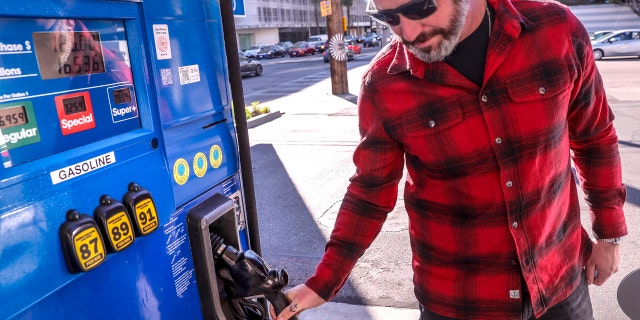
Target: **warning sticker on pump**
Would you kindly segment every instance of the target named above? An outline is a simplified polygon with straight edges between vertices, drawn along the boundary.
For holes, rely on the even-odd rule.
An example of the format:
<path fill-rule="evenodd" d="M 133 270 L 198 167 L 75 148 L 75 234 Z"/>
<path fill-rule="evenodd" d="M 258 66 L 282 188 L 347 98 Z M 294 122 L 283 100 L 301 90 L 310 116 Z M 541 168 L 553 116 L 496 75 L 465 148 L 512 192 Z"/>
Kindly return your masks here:
<path fill-rule="evenodd" d="M 210 150 L 209 154 L 211 166 L 215 169 L 219 168 L 221 165 L 223 160 L 223 156 L 221 147 L 217 145 L 213 145 Z"/>
<path fill-rule="evenodd" d="M 169 32 L 168 25 L 164 24 L 153 24 L 154 39 L 157 59 L 160 60 L 171 59 L 172 57 Z"/>
<path fill-rule="evenodd" d="M 194 157 L 193 163 L 194 171 L 197 177 L 203 177 L 206 173 L 208 165 L 207 160 L 207 159 L 204 153 L 200 152 L 198 152 Z"/>
<path fill-rule="evenodd" d="M 189 178 L 190 172 L 189 165 L 188 163 L 185 159 L 181 158 L 174 163 L 173 170 L 174 180 L 175 180 L 177 184 L 182 185 L 186 183 Z"/>

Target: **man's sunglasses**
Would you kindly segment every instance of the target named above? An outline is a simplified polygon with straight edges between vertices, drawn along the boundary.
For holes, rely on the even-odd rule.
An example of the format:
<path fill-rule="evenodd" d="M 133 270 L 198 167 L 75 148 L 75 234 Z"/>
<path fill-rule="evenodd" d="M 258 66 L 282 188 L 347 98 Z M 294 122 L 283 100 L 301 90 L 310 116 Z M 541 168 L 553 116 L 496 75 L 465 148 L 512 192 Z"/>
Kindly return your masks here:
<path fill-rule="evenodd" d="M 413 0 L 394 9 L 378 10 L 372 0 L 368 0 L 366 12 L 375 19 L 391 26 L 396 26 L 400 24 L 400 19 L 399 14 L 411 20 L 420 20 L 426 18 L 434 13 L 437 9 L 437 5 L 435 0 Z"/>

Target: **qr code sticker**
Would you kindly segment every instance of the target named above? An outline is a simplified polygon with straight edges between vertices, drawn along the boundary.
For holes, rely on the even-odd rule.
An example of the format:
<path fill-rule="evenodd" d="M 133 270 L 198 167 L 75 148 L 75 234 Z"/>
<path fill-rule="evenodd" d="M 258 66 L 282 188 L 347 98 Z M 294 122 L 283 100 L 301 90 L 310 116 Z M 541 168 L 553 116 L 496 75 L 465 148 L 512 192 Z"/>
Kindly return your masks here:
<path fill-rule="evenodd" d="M 180 83 L 182 84 L 186 84 L 191 83 L 190 76 L 189 68 L 187 67 L 181 67 L 180 69 L 179 67 Z"/>
<path fill-rule="evenodd" d="M 171 69 L 160 69 L 162 85 L 165 86 L 174 84 L 173 83 Z"/>

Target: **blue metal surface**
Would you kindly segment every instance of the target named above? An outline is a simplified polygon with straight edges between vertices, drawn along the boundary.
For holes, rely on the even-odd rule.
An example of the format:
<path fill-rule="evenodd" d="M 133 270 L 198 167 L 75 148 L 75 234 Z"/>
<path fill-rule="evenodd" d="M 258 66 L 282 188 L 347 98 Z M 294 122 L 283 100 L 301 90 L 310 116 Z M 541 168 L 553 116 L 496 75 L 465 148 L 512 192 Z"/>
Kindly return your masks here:
<path fill-rule="evenodd" d="M 216 192 L 237 199 L 238 239 L 241 249 L 249 249 L 244 212 L 235 132 L 231 115 L 227 72 L 218 2 L 202 0 L 109 1 L 105 0 L 48 1 L 44 0 L 3 0 L 0 6 L 0 44 L 24 44 L 21 54 L 0 54 L 0 67 L 20 69 L 21 74 L 36 74 L 30 77 L 0 77 L 0 112 L 8 112 L 18 105 L 29 111 L 30 124 L 37 126 L 40 140 L 21 145 L 0 139 L 0 149 L 4 166 L 0 166 L 0 319 L 198 319 L 202 317 L 185 222 L 188 210 Z M 69 208 L 91 216 L 103 194 L 122 201 L 129 182 L 135 182 L 149 191 L 154 200 L 160 227 L 147 236 L 138 236 L 130 246 L 120 252 L 108 254 L 104 262 L 88 272 L 72 274 L 67 269 L 58 231 Z M 34 50 L 26 50 L 25 40 L 33 44 L 37 33 L 60 21 L 72 21 L 76 32 L 99 32 L 104 56 L 104 72 L 98 67 L 86 74 L 57 75 L 41 68 L 49 63 Z M 59 108 L 78 99 L 90 100 L 95 126 L 76 131 L 64 131 Z M 119 89 L 129 89 L 132 99 L 124 99 Z M 12 129 L 1 125 L 0 131 L 8 132 Z M 95 159 L 109 159 L 98 166 Z M 0 51 L 14 48 L 0 46 Z"/>

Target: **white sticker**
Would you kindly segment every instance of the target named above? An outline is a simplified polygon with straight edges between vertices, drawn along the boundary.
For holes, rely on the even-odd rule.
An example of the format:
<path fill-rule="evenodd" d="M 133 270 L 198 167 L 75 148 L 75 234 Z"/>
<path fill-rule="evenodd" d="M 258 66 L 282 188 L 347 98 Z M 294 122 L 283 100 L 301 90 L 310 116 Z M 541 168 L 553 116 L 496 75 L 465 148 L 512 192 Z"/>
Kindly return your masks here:
<path fill-rule="evenodd" d="M 179 68 L 179 72 L 180 84 L 183 85 L 198 82 L 200 81 L 199 65 L 191 65 L 189 66 L 184 66 Z"/>
<path fill-rule="evenodd" d="M 169 34 L 168 25 L 160 24 L 153 24 L 154 39 L 156 50 L 157 59 L 160 60 L 171 59 L 172 57 L 170 42 L 170 38 Z"/>
<path fill-rule="evenodd" d="M 115 154 L 113 151 L 81 162 L 49 173 L 53 184 L 57 184 L 77 177 L 87 173 L 112 164 L 116 162 Z"/>
<path fill-rule="evenodd" d="M 165 86 L 174 84 L 173 83 L 173 79 L 171 71 L 171 69 L 163 68 L 164 69 L 160 69 L 162 85 Z"/>
<path fill-rule="evenodd" d="M 512 299 L 519 299 L 520 297 L 520 290 L 510 290 L 509 292 L 511 300 Z"/>

